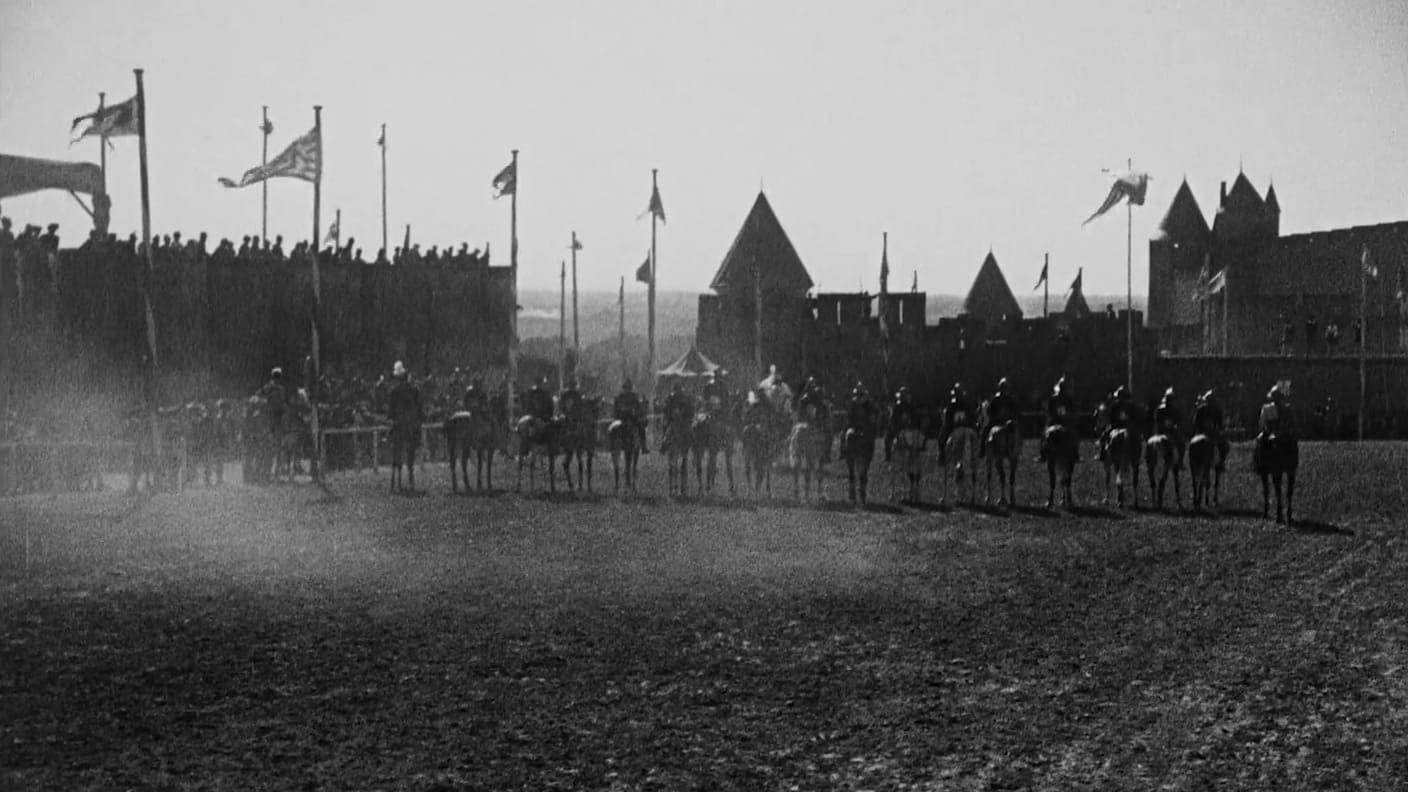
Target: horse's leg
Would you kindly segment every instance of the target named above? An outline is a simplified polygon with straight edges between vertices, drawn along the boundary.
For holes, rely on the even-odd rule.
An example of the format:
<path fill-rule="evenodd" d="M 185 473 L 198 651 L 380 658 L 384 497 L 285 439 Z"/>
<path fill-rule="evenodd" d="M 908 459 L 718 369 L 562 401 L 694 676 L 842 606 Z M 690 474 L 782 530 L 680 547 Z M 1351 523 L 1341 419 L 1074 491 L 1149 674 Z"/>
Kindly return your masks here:
<path fill-rule="evenodd" d="M 1286 480 L 1286 524 L 1289 525 L 1293 524 L 1293 518 L 1292 514 L 1293 506 L 1293 498 L 1295 486 L 1296 470 L 1292 468 L 1285 472 Z"/>
<path fill-rule="evenodd" d="M 1281 472 L 1277 471 L 1272 477 L 1276 495 L 1276 523 L 1284 523 L 1283 501 L 1282 494 L 1283 477 Z"/>
<path fill-rule="evenodd" d="M 1270 475 L 1267 473 L 1261 473 L 1260 476 L 1262 484 L 1263 498 L 1263 519 L 1269 519 L 1270 497 Z"/>

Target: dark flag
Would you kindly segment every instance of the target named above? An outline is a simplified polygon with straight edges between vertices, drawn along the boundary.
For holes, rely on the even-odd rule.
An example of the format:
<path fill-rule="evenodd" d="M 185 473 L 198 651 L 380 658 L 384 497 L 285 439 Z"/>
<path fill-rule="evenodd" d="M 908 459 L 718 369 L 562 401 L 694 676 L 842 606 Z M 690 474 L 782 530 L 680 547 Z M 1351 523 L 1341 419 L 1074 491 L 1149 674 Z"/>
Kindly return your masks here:
<path fill-rule="evenodd" d="M 1048 283 L 1049 271 L 1049 264 L 1044 264 L 1034 289 L 1040 288 L 1043 284 Z"/>
<path fill-rule="evenodd" d="M 639 282 L 651 285 L 652 279 L 651 260 L 648 254 L 646 260 L 636 269 L 635 278 Z"/>
<path fill-rule="evenodd" d="M 495 199 L 508 195 L 514 195 L 516 192 L 516 164 L 513 162 L 506 166 L 494 177 L 492 185 L 496 192 L 494 196 Z"/>

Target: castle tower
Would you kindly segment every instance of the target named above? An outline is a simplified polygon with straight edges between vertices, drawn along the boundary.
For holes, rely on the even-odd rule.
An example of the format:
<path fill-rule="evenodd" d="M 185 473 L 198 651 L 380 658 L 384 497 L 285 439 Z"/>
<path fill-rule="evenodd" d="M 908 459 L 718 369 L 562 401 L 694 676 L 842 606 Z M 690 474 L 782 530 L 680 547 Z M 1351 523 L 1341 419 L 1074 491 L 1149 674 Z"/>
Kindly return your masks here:
<path fill-rule="evenodd" d="M 1180 186 L 1149 245 L 1149 289 L 1148 324 L 1159 332 L 1162 346 L 1166 349 L 1182 349 L 1201 338 L 1201 312 L 1198 297 L 1203 268 L 1211 248 L 1211 232 L 1186 179 Z"/>
<path fill-rule="evenodd" d="M 997 322 L 1007 318 L 1016 319 L 1022 316 L 1021 308 L 1002 273 L 993 253 L 989 251 L 978 272 L 963 305 L 960 316 L 979 318 L 992 322 Z"/>

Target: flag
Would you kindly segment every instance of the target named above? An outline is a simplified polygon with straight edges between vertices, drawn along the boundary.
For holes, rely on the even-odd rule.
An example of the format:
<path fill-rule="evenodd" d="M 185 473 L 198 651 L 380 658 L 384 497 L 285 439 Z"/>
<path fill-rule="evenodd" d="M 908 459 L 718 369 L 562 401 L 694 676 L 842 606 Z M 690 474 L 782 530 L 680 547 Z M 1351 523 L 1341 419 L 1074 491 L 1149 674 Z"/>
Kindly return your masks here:
<path fill-rule="evenodd" d="M 918 293 L 917 270 L 915 270 L 913 276 L 912 284 L 911 289 L 911 293 Z"/>
<path fill-rule="evenodd" d="M 264 165 L 252 167 L 245 172 L 238 183 L 230 179 L 222 177 L 218 179 L 219 183 L 228 188 L 240 188 L 272 178 L 281 177 L 295 178 L 307 181 L 318 181 L 321 175 L 321 146 L 320 131 L 317 127 L 297 139 L 276 157 Z"/>
<path fill-rule="evenodd" d="M 122 103 L 105 107 L 101 110 L 75 118 L 71 124 L 70 134 L 85 120 L 89 121 L 88 125 L 77 137 L 72 139 L 71 144 L 87 136 L 102 136 L 109 137 L 138 134 L 137 121 L 137 96 L 133 97 Z"/>
<path fill-rule="evenodd" d="M 1198 285 L 1193 298 L 1193 302 L 1200 302 L 1208 298 L 1210 294 L 1209 285 L 1210 278 L 1209 273 L 1209 261 L 1205 255 L 1198 277 Z"/>
<path fill-rule="evenodd" d="M 1049 264 L 1044 262 L 1043 268 L 1040 273 L 1039 278 L 1034 287 L 1034 290 L 1041 287 L 1044 284 L 1048 283 L 1049 270 L 1048 272 Z"/>
<path fill-rule="evenodd" d="M 266 136 L 272 135 L 274 128 L 271 121 L 266 118 L 260 128 L 261 132 Z"/>
<path fill-rule="evenodd" d="M 1108 194 L 1099 208 L 1088 218 L 1082 224 L 1083 226 L 1102 215 L 1125 199 L 1132 205 L 1143 205 L 1145 198 L 1149 177 L 1146 173 L 1135 171 L 1121 174 L 1117 174 Z"/>
<path fill-rule="evenodd" d="M 328 244 L 330 242 L 340 241 L 340 218 L 335 220 L 329 226 L 326 236 L 324 240 L 324 244 Z"/>
<path fill-rule="evenodd" d="M 376 142 L 379 147 L 386 148 L 386 138 L 385 131 L 384 126 Z"/>
<path fill-rule="evenodd" d="M 1378 268 L 1372 261 L 1368 247 L 1366 246 L 1362 249 L 1361 260 L 1362 273 L 1370 278 L 1378 278 Z"/>
<path fill-rule="evenodd" d="M 1083 296 L 1082 288 L 1083 286 L 1083 268 L 1079 269 L 1076 277 L 1069 288 L 1068 293 L 1078 294 Z"/>
<path fill-rule="evenodd" d="M 583 250 L 583 247 L 580 241 L 574 236 L 570 248 L 571 250 L 578 251 Z"/>
<path fill-rule="evenodd" d="M 635 275 L 636 281 L 647 284 L 651 284 L 652 280 L 652 275 L 651 260 L 648 253 L 645 260 L 637 269 Z"/>
<path fill-rule="evenodd" d="M 82 162 L 66 162 L 0 154 L 0 199 L 48 189 L 62 189 L 78 193 L 97 194 L 102 192 L 102 175 L 98 164 Z"/>
<path fill-rule="evenodd" d="M 658 185 L 653 187 L 652 193 L 647 210 L 636 219 L 642 218 L 648 214 L 652 215 L 663 223 L 667 222 L 661 197 L 658 189 Z"/>
<path fill-rule="evenodd" d="M 506 195 L 516 195 L 516 161 L 512 161 L 507 165 L 493 179 L 492 185 L 496 192 L 494 198 L 496 199 Z"/>

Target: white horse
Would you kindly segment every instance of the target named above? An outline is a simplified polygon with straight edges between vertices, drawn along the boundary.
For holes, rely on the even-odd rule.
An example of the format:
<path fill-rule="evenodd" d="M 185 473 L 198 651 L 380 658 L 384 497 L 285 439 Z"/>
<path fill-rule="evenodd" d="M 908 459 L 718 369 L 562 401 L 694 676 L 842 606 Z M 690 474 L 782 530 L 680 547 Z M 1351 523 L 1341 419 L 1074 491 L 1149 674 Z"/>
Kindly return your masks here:
<path fill-rule="evenodd" d="M 965 482 L 968 494 L 967 502 L 971 504 L 976 502 L 976 454 L 979 439 L 976 429 L 968 425 L 959 425 L 952 428 L 943 448 L 943 460 L 944 478 L 942 503 L 946 508 L 949 504 L 949 492 L 950 478 L 956 481 L 956 500 L 962 500 Z"/>

